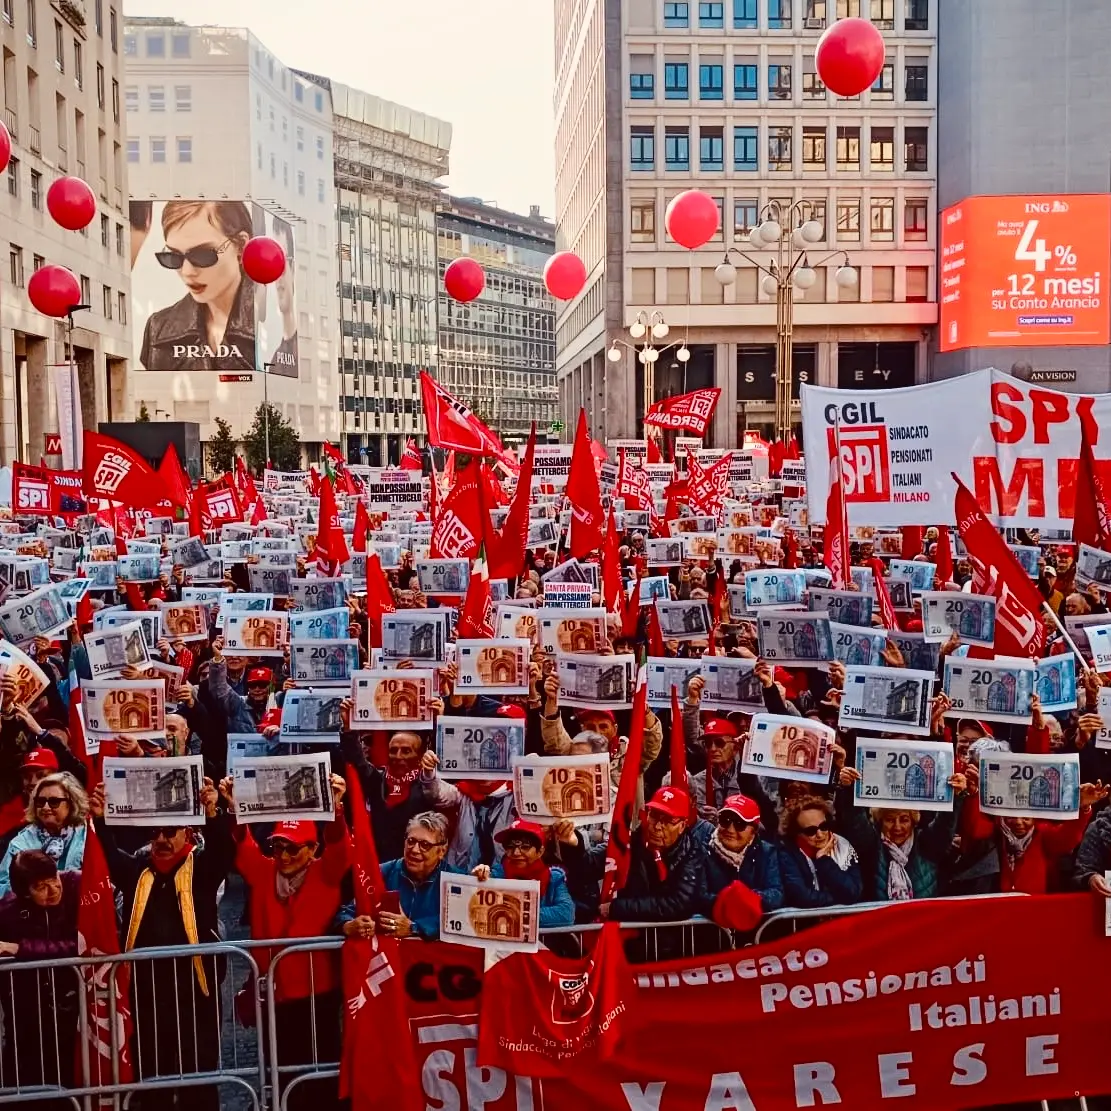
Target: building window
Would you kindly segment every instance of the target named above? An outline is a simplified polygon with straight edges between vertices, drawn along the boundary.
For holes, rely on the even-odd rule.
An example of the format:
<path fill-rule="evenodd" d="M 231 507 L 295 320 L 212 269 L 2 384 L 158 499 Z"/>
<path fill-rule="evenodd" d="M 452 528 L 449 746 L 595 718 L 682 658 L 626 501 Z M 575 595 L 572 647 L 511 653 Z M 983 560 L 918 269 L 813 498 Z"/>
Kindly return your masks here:
<path fill-rule="evenodd" d="M 734 200 L 734 236 L 738 237 L 748 233 L 757 223 L 758 202 L 754 199 Z"/>
<path fill-rule="evenodd" d="M 12 157 L 9 162 L 7 170 L 7 186 L 9 194 L 14 197 L 19 197 L 20 162 L 18 158 Z"/>
<path fill-rule="evenodd" d="M 42 174 L 38 171 L 32 169 L 30 172 L 30 190 L 31 202 L 34 209 L 41 211 L 43 206 Z"/>
<path fill-rule="evenodd" d="M 15 0 L 3 0 L 2 7 L 2 18 L 11 27 L 14 23 L 13 4 Z"/>
<path fill-rule="evenodd" d="M 654 73 L 631 73 L 630 78 L 630 99 L 650 100 L 654 98 Z"/>
<path fill-rule="evenodd" d="M 860 0 L 837 0 L 836 7 L 837 19 L 849 18 L 856 18 L 860 17 Z"/>
<path fill-rule="evenodd" d="M 23 252 L 21 248 L 12 244 L 9 251 L 10 275 L 10 280 L 13 285 L 20 288 L 24 287 L 24 275 Z"/>
<path fill-rule="evenodd" d="M 127 301 L 125 292 L 119 291 L 117 297 L 118 320 L 122 324 L 127 324 Z"/>
<path fill-rule="evenodd" d="M 758 99 L 757 66 L 753 64 L 736 64 L 734 68 L 734 99 L 741 101 L 754 101 Z"/>
<path fill-rule="evenodd" d="M 723 100 L 723 66 L 719 64 L 702 64 L 699 69 L 700 100 Z"/>
<path fill-rule="evenodd" d="M 37 44 L 37 27 L 36 0 L 27 0 L 27 41 L 34 48 Z"/>
<path fill-rule="evenodd" d="M 295 135 L 296 141 L 296 149 L 300 152 L 304 151 L 304 127 L 297 126 Z"/>
<path fill-rule="evenodd" d="M 770 100 L 791 100 L 792 70 L 790 65 L 781 63 L 768 65 L 768 94 Z"/>
<path fill-rule="evenodd" d="M 925 302 L 929 300 L 929 267 L 906 267 L 906 302 Z"/>
<path fill-rule="evenodd" d="M 177 137 L 176 141 L 177 155 L 177 161 L 180 163 L 192 163 L 192 141 L 191 137 Z"/>
<path fill-rule="evenodd" d="M 151 162 L 157 164 L 166 163 L 166 139 L 163 137 L 150 137 L 150 150 Z"/>
<path fill-rule="evenodd" d="M 812 219 L 821 225 L 823 230 L 823 238 L 826 238 L 826 202 L 825 198 L 817 199 L 805 198 L 809 206 L 809 215 L 808 219 Z"/>
<path fill-rule="evenodd" d="M 160 85 L 153 85 L 148 87 L 148 110 L 153 113 L 160 113 L 164 112 L 166 107 L 165 88 Z"/>
<path fill-rule="evenodd" d="M 757 12 L 757 0 L 734 0 L 733 7 L 733 25 L 735 29 L 754 29 L 758 27 Z"/>
<path fill-rule="evenodd" d="M 805 28 L 809 30 L 819 30 L 825 27 L 827 16 L 827 0 L 806 0 L 804 22 Z"/>
<path fill-rule="evenodd" d="M 137 86 L 127 86 L 125 89 L 125 102 L 127 113 L 138 112 L 139 108 L 139 94 Z"/>
<path fill-rule="evenodd" d="M 907 198 L 904 204 L 904 240 L 908 242 L 925 242 L 928 237 L 928 201 L 924 198 Z"/>
<path fill-rule="evenodd" d="M 910 172 L 926 172 L 928 168 L 928 127 L 906 127 L 904 136 L 905 169 Z"/>
<path fill-rule="evenodd" d="M 928 10 L 928 0 L 905 0 L 905 18 L 904 25 L 906 31 L 924 31 L 929 29 Z"/>
<path fill-rule="evenodd" d="M 106 319 L 111 320 L 112 318 L 113 300 L 112 296 L 113 290 L 107 286 L 102 286 L 102 300 L 103 314 Z"/>
<path fill-rule="evenodd" d="M 146 36 L 146 56 L 160 58 L 165 57 L 165 39 L 164 35 L 160 33 L 156 34 L 148 33 Z"/>
<path fill-rule="evenodd" d="M 734 169 L 740 171 L 756 171 L 758 167 L 758 128 L 754 126 L 734 127 Z"/>
<path fill-rule="evenodd" d="M 630 210 L 630 236 L 632 242 L 647 243 L 654 243 L 656 236 L 655 220 L 656 210 L 655 200 L 632 200 Z"/>
<path fill-rule="evenodd" d="M 895 0 L 871 0 L 871 20 L 876 27 L 881 30 L 894 30 L 894 16 Z"/>
<path fill-rule="evenodd" d="M 702 127 L 700 131 L 700 169 L 704 171 L 724 170 L 723 137 L 723 129 L 719 127 Z"/>
<path fill-rule="evenodd" d="M 665 99 L 689 99 L 689 88 L 688 63 L 665 63 Z"/>
<path fill-rule="evenodd" d="M 126 154 L 127 162 L 131 164 L 137 164 L 140 160 L 140 140 L 129 138 L 127 142 Z"/>
<path fill-rule="evenodd" d="M 272 179 L 276 179 L 276 155 L 272 152 L 270 155 L 270 175 Z"/>
<path fill-rule="evenodd" d="M 65 73 L 65 50 L 64 33 L 62 25 L 59 21 L 54 20 L 55 38 L 55 65 L 59 72 Z"/>
<path fill-rule="evenodd" d="M 881 242 L 892 242 L 894 238 L 894 198 L 872 198 L 870 208 L 870 233 L 872 241 Z"/>
<path fill-rule="evenodd" d="M 769 155 L 769 169 L 777 171 L 790 171 L 792 167 L 792 143 L 793 131 L 790 126 L 777 126 L 769 129 L 768 143 Z"/>
<path fill-rule="evenodd" d="M 724 28 L 724 3 L 717 0 L 699 0 L 699 24 L 701 28 L 716 29 Z"/>
<path fill-rule="evenodd" d="M 860 170 L 860 127 L 838 126 L 837 131 L 837 164 L 839 169 Z"/>
<path fill-rule="evenodd" d="M 171 49 L 172 57 L 177 58 L 189 58 L 191 51 L 190 33 L 186 32 L 174 32 L 171 36 Z"/>
<path fill-rule="evenodd" d="M 45 265 L 45 257 L 37 254 L 33 254 L 32 263 L 32 271 L 36 272 Z"/>
<path fill-rule="evenodd" d="M 263 154 L 262 143 L 257 143 L 257 168 L 261 171 L 263 167 Z"/>
<path fill-rule="evenodd" d="M 826 87 L 816 71 L 814 59 L 810 58 L 804 62 L 803 83 L 803 100 L 825 100 L 827 95 Z"/>
<path fill-rule="evenodd" d="M 120 118 L 120 110 L 119 85 L 117 79 L 112 79 L 111 85 L 112 101 L 112 108 L 114 121 L 118 123 Z"/>
<path fill-rule="evenodd" d="M 665 166 L 667 171 L 689 171 L 689 128 L 685 127 L 665 127 Z"/>
<path fill-rule="evenodd" d="M 924 102 L 928 100 L 928 64 L 907 64 L 905 68 L 905 99 L 909 102 Z"/>
<path fill-rule="evenodd" d="M 298 195 L 305 196 L 306 190 L 306 180 L 305 173 L 299 170 L 297 173 L 297 187 Z"/>
<path fill-rule="evenodd" d="M 124 52 L 125 56 L 138 56 L 138 51 L 137 36 L 128 33 L 124 38 Z"/>
<path fill-rule="evenodd" d="M 876 101 L 890 101 L 894 99 L 894 68 L 892 64 L 885 64 L 876 80 L 871 88 L 871 100 Z"/>
<path fill-rule="evenodd" d="M 105 72 L 102 64 L 96 63 L 96 88 L 98 108 L 104 110 L 106 102 L 106 91 Z"/>
<path fill-rule="evenodd" d="M 689 28 L 689 4 L 685 2 L 664 2 L 664 28 L 679 29 Z"/>
<path fill-rule="evenodd" d="M 110 39 L 111 48 L 114 53 L 118 52 L 118 23 L 116 9 L 112 7 L 109 12 L 109 17 Z"/>
<path fill-rule="evenodd" d="M 79 275 L 82 303 L 91 306 L 92 301 L 91 292 L 91 282 L 87 275 Z"/>
<path fill-rule="evenodd" d="M 858 198 L 851 200 L 839 200 L 837 206 L 837 232 L 836 237 L 838 241 L 860 241 L 860 202 Z"/>
<path fill-rule="evenodd" d="M 317 186 L 317 198 L 319 203 L 324 203 L 326 198 L 325 187 L 325 183 L 323 179 L 318 179 Z"/>
<path fill-rule="evenodd" d="M 654 148 L 654 126 L 632 126 L 630 140 L 630 165 L 632 170 L 636 171 L 653 170 L 655 161 Z"/>
<path fill-rule="evenodd" d="M 894 302 L 894 282 L 895 274 L 894 267 L 882 266 L 872 266 L 871 271 L 872 286 L 871 297 L 871 302 Z"/>
<path fill-rule="evenodd" d="M 296 102 L 303 103 L 304 97 L 304 88 L 299 82 L 294 84 L 294 97 Z"/>
<path fill-rule="evenodd" d="M 872 170 L 894 171 L 894 127 L 872 127 L 870 133 L 870 158 Z"/>
<path fill-rule="evenodd" d="M 115 234 L 116 254 L 122 257 L 124 253 L 124 229 L 122 224 L 117 222 L 115 226 Z"/>
<path fill-rule="evenodd" d="M 174 86 L 175 104 L 175 110 L 178 112 L 191 112 L 191 86 L 187 85 Z"/>
<path fill-rule="evenodd" d="M 790 29 L 792 25 L 792 0 L 768 0 L 768 29 Z"/>
<path fill-rule="evenodd" d="M 323 160 L 324 156 L 324 138 L 319 135 L 316 139 L 316 153 L 318 160 Z"/>
<path fill-rule="evenodd" d="M 804 126 L 802 141 L 803 163 L 804 167 L 818 167 L 824 169 L 826 164 L 826 142 L 827 136 L 825 127 Z"/>
<path fill-rule="evenodd" d="M 79 89 L 83 89 L 83 54 L 81 44 L 75 39 L 73 44 L 74 66 L 74 77 L 76 85 Z"/>

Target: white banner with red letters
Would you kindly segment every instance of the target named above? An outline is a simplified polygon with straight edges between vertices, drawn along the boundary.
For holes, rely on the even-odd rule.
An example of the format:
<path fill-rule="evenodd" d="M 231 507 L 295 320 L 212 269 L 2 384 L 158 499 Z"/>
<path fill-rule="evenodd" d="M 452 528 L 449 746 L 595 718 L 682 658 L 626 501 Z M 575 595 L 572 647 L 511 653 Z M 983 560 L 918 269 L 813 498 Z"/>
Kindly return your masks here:
<path fill-rule="evenodd" d="M 1111 395 L 1065 394 L 1020 380 L 998 370 L 986 370 L 923 386 L 872 391 L 835 389 L 804 385 L 801 400 L 810 523 L 824 524 L 833 444 L 839 439 L 850 525 L 890 526 L 955 524 L 953 471 L 966 483 L 991 521 L 1001 526 L 1069 529 L 1073 518 L 1082 420 L 1087 424 L 1098 468 L 1111 483 Z"/>

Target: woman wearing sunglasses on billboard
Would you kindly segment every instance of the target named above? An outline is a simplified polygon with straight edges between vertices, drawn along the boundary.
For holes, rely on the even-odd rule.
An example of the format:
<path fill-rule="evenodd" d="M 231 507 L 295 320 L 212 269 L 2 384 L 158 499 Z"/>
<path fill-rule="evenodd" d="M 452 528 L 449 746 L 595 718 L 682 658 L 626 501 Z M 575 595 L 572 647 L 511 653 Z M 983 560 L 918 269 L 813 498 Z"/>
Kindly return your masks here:
<path fill-rule="evenodd" d="M 166 202 L 160 217 L 165 246 L 154 255 L 161 266 L 178 272 L 187 291 L 178 303 L 151 314 L 145 329 L 140 361 L 147 370 L 175 370 L 253 372 L 256 364 L 255 286 L 243 273 L 240 255 L 253 233 L 252 217 L 245 203 L 234 201 L 174 201 Z"/>

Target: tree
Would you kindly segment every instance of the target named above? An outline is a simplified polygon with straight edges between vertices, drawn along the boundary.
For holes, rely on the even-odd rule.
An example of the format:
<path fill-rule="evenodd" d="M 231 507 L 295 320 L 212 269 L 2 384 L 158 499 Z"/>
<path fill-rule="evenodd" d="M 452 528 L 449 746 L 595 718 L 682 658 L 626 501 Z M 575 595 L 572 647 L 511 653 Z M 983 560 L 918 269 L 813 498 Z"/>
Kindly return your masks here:
<path fill-rule="evenodd" d="M 138 417 L 136 418 L 138 422 L 150 422 L 151 418 L 145 401 L 141 402 Z"/>
<path fill-rule="evenodd" d="M 296 470 L 300 468 L 301 453 L 298 432 L 274 406 L 259 405 L 250 428 L 244 438 L 248 464 L 253 471 L 264 466 L 266 462 L 265 439 L 266 410 L 269 409 L 269 425 L 270 459 L 277 470 Z"/>
<path fill-rule="evenodd" d="M 208 442 L 207 446 L 210 465 L 210 469 L 218 474 L 232 471 L 234 467 L 237 442 L 232 435 L 229 422 L 218 416 L 213 419 L 218 431 Z"/>

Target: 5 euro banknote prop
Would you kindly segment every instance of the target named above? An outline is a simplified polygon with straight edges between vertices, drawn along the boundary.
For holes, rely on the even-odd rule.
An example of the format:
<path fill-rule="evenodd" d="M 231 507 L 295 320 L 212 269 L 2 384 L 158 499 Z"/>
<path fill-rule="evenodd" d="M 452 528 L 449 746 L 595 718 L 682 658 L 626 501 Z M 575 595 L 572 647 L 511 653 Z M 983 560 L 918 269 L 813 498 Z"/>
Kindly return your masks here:
<path fill-rule="evenodd" d="M 954 753 L 952 744 L 925 740 L 886 740 L 869 737 L 857 737 L 856 768 L 861 777 L 855 784 L 854 805 L 866 807 L 897 808 L 909 807 L 916 810 L 953 811 L 954 792 L 948 781 L 954 773 Z"/>
<path fill-rule="evenodd" d="M 926 737 L 930 732 L 932 688 L 935 676 L 932 672 L 869 666 L 848 666 L 846 671 L 839 712 L 838 725 L 846 729 L 870 729 Z"/>
<path fill-rule="evenodd" d="M 513 761 L 525 755 L 525 721 L 517 718 L 439 717 L 436 723 L 436 751 L 440 761 L 438 771 L 441 777 L 448 780 L 471 779 L 493 780 L 511 778 Z"/>
<path fill-rule="evenodd" d="M 557 656 L 557 669 L 560 683 L 559 700 L 562 705 L 585 708 L 600 707 L 612 710 L 631 708 L 636 679 L 636 661 L 633 655 L 594 656 L 569 654 Z"/>
<path fill-rule="evenodd" d="M 981 810 L 986 814 L 1003 817 L 1023 817 L 1039 819 L 1060 820 L 1079 817 L 1080 804 L 1079 754 L 1027 754 L 992 752 L 981 756 L 979 768 L 979 798 Z"/>
<path fill-rule="evenodd" d="M 952 704 L 946 712 L 947 717 L 964 717 L 1005 722 L 1030 723 L 1032 716 L 1032 698 L 1036 673 L 1032 662 L 1013 659 L 988 661 L 946 657 L 943 675 L 943 689 Z"/>
<path fill-rule="evenodd" d="M 91 674 L 94 679 L 117 674 L 127 667 L 143 669 L 149 665 L 149 653 L 141 624 L 137 621 L 111 629 L 106 629 L 86 635 L 85 642 Z"/>
<path fill-rule="evenodd" d="M 202 756 L 186 756 L 155 759 L 106 757 L 104 763 L 105 822 L 110 825 L 169 827 L 204 825 L 205 815 L 200 796 L 204 777 Z"/>
<path fill-rule="evenodd" d="M 481 948 L 535 953 L 539 947 L 539 922 L 540 886 L 537 880 L 489 879 L 482 882 L 471 876 L 440 873 L 440 940 Z"/>
<path fill-rule="evenodd" d="M 377 669 L 355 671 L 352 682 L 352 725 L 359 728 L 378 728 L 380 724 L 398 724 L 431 725 L 433 714 L 432 703 L 435 697 L 435 671 L 415 669 Z"/>
<path fill-rule="evenodd" d="M 542 824 L 551 824 L 567 819 L 579 826 L 605 822 L 613 808 L 609 754 L 593 754 L 580 756 L 552 757 L 526 756 L 512 761 L 515 803 L 520 816 Z"/>
<path fill-rule="evenodd" d="M 283 743 L 321 743 L 338 744 L 341 725 L 340 705 L 347 692 L 334 689 L 324 690 L 294 689 L 287 691 L 282 707 L 279 737 Z"/>
<path fill-rule="evenodd" d="M 328 755 L 318 753 L 237 759 L 233 768 L 235 815 L 239 823 L 252 823 L 309 820 L 328 821 L 333 817 L 333 796 L 330 783 L 330 759 Z"/>
<path fill-rule="evenodd" d="M 686 699 L 690 680 L 701 673 L 703 661 L 696 659 L 669 657 L 649 657 L 646 662 L 648 705 L 654 708 L 670 708 L 672 687 L 677 689 L 680 703 Z"/>
<path fill-rule="evenodd" d="M 755 714 L 752 719 L 748 739 L 745 744 L 741 771 L 757 775 L 815 783 L 827 783 L 830 779 L 836 730 L 811 719 L 771 714 Z"/>

